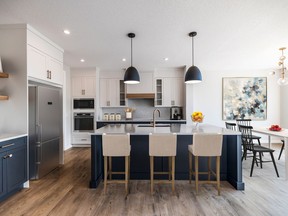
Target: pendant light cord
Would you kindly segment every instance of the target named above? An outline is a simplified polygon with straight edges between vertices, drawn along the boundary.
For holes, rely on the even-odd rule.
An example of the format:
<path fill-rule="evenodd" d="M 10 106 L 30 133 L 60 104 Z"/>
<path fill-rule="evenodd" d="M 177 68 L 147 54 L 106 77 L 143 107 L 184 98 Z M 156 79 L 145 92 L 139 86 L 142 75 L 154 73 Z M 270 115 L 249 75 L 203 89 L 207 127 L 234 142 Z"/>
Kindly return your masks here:
<path fill-rule="evenodd" d="M 190 37 L 192 38 L 192 66 L 194 66 L 194 36 Z"/>
<path fill-rule="evenodd" d="M 131 68 L 133 64 L 133 58 L 132 55 L 133 57 L 132 53 L 133 51 L 132 46 L 133 48 L 132 37 L 131 40 Z"/>

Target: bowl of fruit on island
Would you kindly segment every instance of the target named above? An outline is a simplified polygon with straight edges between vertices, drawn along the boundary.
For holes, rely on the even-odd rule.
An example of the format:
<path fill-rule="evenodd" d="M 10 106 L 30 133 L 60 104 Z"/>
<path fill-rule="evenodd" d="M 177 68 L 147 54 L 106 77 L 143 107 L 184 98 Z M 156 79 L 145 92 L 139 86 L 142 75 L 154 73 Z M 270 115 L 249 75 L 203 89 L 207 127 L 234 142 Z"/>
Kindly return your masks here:
<path fill-rule="evenodd" d="M 272 126 L 268 129 L 271 131 L 280 131 L 283 129 L 278 125 L 270 125 Z"/>
<path fill-rule="evenodd" d="M 204 118 L 204 114 L 203 116 L 202 112 L 193 112 L 191 116 L 192 121 L 196 123 L 202 123 Z"/>

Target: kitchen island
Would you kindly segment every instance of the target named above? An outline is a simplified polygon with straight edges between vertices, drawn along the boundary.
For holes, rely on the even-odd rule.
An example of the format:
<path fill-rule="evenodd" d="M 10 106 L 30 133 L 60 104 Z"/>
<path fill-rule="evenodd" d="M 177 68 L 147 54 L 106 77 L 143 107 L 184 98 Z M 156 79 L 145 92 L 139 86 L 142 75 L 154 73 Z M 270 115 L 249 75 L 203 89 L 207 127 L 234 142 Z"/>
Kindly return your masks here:
<path fill-rule="evenodd" d="M 148 125 L 122 124 L 110 124 L 95 131 L 95 133 L 91 135 L 91 176 L 90 187 L 95 189 L 103 178 L 102 133 L 130 133 L 131 156 L 130 179 L 150 179 L 149 148 L 149 133 L 177 133 L 177 151 L 175 169 L 175 176 L 176 180 L 188 180 L 188 145 L 192 144 L 193 133 L 218 133 L 223 134 L 223 143 L 221 161 L 221 169 L 220 173 L 222 181 L 227 181 L 238 190 L 244 190 L 244 183 L 242 179 L 241 144 L 241 133 L 215 126 L 206 124 L 201 124 L 199 128 L 184 124 L 160 124 L 156 127 L 152 127 Z M 155 158 L 155 171 L 167 171 L 168 167 L 168 158 Z M 124 159 L 119 157 L 120 158 L 113 158 L 113 171 L 119 171 L 124 170 Z M 207 165 L 206 158 L 202 158 L 199 162 L 199 169 L 202 170 L 207 169 Z M 212 160 L 212 169 L 216 162 Z"/>

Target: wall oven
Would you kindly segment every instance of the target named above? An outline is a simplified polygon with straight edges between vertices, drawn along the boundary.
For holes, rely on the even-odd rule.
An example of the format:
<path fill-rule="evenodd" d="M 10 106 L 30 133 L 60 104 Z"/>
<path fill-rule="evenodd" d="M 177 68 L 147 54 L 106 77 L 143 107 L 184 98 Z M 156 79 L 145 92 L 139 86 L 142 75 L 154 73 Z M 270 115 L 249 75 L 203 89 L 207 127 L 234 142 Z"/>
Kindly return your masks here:
<path fill-rule="evenodd" d="M 73 108 L 76 109 L 94 109 L 94 99 L 82 98 L 80 99 L 74 99 L 73 102 Z"/>
<path fill-rule="evenodd" d="M 74 113 L 74 132 L 89 132 L 94 131 L 94 113 Z"/>

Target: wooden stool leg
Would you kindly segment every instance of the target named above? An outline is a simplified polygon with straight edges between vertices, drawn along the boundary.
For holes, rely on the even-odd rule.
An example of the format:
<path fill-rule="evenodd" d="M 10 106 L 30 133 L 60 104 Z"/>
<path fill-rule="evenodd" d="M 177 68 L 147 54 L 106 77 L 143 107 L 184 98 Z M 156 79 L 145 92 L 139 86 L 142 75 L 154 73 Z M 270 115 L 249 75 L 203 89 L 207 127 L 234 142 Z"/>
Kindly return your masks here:
<path fill-rule="evenodd" d="M 109 178 L 111 181 L 112 177 L 112 157 L 110 156 L 111 157 L 107 157 L 109 158 L 108 169 Z"/>
<path fill-rule="evenodd" d="M 195 156 L 195 182 L 196 190 L 196 194 L 198 194 L 198 180 L 199 182 L 198 176 L 199 178 L 198 171 L 198 156 Z"/>
<path fill-rule="evenodd" d="M 168 157 L 169 166 L 168 170 L 169 168 L 169 182 L 171 179 L 172 165 L 171 166 L 172 161 L 171 163 L 171 157 Z"/>
<path fill-rule="evenodd" d="M 172 190 L 174 193 L 175 189 L 175 156 L 172 156 Z"/>
<path fill-rule="evenodd" d="M 129 163 L 129 158 L 128 157 L 130 156 L 125 156 L 125 186 L 126 196 L 128 193 L 128 177 Z"/>
<path fill-rule="evenodd" d="M 219 194 L 220 196 L 220 156 L 217 156 L 216 169 L 217 183 L 218 196 Z"/>
<path fill-rule="evenodd" d="M 192 171 L 192 153 L 189 151 L 188 155 L 189 153 L 189 182 L 191 185 Z"/>
<path fill-rule="evenodd" d="M 154 175 L 154 157 L 152 156 L 150 156 L 150 177 L 151 191 L 151 195 L 153 195 L 153 187 L 154 181 L 153 183 Z"/>
<path fill-rule="evenodd" d="M 107 156 L 104 156 L 104 194 L 106 194 L 107 182 Z"/>
<path fill-rule="evenodd" d="M 208 157 L 208 181 L 210 181 L 211 177 L 211 157 Z"/>
<path fill-rule="evenodd" d="M 128 184 L 130 180 L 130 156 L 128 156 Z"/>

